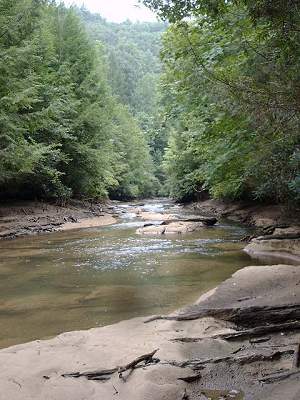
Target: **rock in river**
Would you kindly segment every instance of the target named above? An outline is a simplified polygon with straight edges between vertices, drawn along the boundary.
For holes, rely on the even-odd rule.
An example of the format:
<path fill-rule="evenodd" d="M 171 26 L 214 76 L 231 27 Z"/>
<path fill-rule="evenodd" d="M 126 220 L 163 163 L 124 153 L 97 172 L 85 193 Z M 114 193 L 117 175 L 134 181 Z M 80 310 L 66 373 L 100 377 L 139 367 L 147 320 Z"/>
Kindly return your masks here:
<path fill-rule="evenodd" d="M 155 235 L 174 234 L 184 234 L 194 232 L 198 230 L 202 229 L 207 226 L 205 223 L 201 222 L 179 221 L 171 222 L 167 224 L 161 225 L 155 225 L 145 226 L 141 228 L 137 229 L 136 233 L 141 234 Z"/>
<path fill-rule="evenodd" d="M 298 260 L 300 261 L 300 228 L 295 226 L 283 229 L 279 228 L 275 229 L 272 235 L 266 235 L 257 237 L 253 239 L 245 249 L 246 252 L 252 255 L 265 255 L 274 256 Z"/>

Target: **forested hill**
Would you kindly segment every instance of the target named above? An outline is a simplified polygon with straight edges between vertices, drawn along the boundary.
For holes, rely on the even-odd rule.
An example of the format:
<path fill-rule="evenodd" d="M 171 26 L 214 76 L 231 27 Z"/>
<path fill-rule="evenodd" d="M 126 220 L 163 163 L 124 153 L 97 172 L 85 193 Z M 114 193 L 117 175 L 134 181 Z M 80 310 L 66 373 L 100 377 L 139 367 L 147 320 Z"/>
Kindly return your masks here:
<path fill-rule="evenodd" d="M 161 47 L 161 36 L 168 26 L 164 23 L 158 22 L 137 22 L 135 23 L 128 21 L 121 23 L 115 23 L 109 22 L 104 19 L 98 14 L 92 14 L 87 9 L 82 8 L 77 11 L 85 23 L 88 31 L 93 39 L 104 44 L 109 67 L 108 76 L 109 81 L 114 93 L 119 96 L 122 102 L 130 107 L 135 114 L 146 112 L 150 114 L 157 106 L 157 94 L 161 69 L 161 63 L 159 55 Z"/>
<path fill-rule="evenodd" d="M 116 95 L 121 103 L 127 106 L 138 122 L 150 147 L 150 151 L 154 164 L 154 173 L 157 179 L 153 188 L 153 193 L 164 192 L 163 184 L 165 176 L 162 166 L 164 151 L 167 145 L 168 132 L 163 125 L 162 118 L 162 111 L 160 101 L 161 94 L 160 85 L 162 66 L 160 56 L 162 37 L 168 26 L 167 22 L 136 22 L 126 21 L 122 23 L 115 23 L 107 21 L 98 14 L 94 14 L 82 7 L 75 10 L 84 22 L 87 30 L 94 41 L 103 44 L 108 70 L 107 76 L 114 95 Z"/>
<path fill-rule="evenodd" d="M 142 0 L 167 22 L 113 24 L 82 8 L 67 8 L 51 0 L 0 0 L 0 198 L 20 197 L 54 199 L 63 202 L 71 197 L 126 199 L 167 193 L 179 200 L 190 200 L 204 195 L 227 200 L 242 199 L 289 204 L 293 206 L 300 203 L 300 119 L 299 100 L 300 12 L 296 2 L 285 0 L 279 2 L 239 0 Z"/>
<path fill-rule="evenodd" d="M 43 198 L 64 201 L 72 196 L 90 198 L 103 198 L 111 195 L 120 198 L 130 198 L 150 195 L 158 186 L 147 140 L 131 110 L 126 104 L 130 103 L 125 95 L 115 96 L 117 85 L 111 75 L 112 69 L 105 44 L 92 40 L 76 9 L 68 9 L 51 1 L 43 0 L 0 0 L 0 162 L 0 194 L 1 198 L 14 197 Z"/>

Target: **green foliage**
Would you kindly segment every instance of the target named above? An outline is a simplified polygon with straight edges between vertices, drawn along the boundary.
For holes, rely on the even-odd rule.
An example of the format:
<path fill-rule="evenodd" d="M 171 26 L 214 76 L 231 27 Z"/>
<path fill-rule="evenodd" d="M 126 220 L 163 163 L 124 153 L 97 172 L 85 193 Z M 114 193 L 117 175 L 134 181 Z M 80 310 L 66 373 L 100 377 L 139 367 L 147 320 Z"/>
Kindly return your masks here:
<path fill-rule="evenodd" d="M 147 145 L 135 120 L 129 112 L 122 106 L 111 92 L 108 76 L 106 58 L 101 43 L 94 44 L 74 8 L 68 9 L 51 1 L 33 0 L 24 0 L 17 2 L 10 0 L 0 0 L 0 24 L 2 31 L 0 38 L 0 195 L 6 195 L 54 198 L 65 200 L 71 196 L 99 198 L 107 197 L 109 193 L 121 193 L 127 198 L 149 195 L 155 182 L 152 173 L 153 169 Z"/>
<path fill-rule="evenodd" d="M 92 14 L 83 7 L 76 11 L 82 18 L 91 37 L 96 41 L 101 41 L 104 45 L 104 49 L 108 66 L 108 80 L 114 94 L 124 105 L 128 106 L 130 111 L 135 117 L 149 145 L 152 158 L 154 162 L 154 173 L 156 178 L 154 188 L 154 193 L 159 194 L 163 193 L 163 185 L 165 178 L 162 168 L 162 160 L 167 141 L 167 132 L 164 128 L 159 104 L 160 98 L 160 91 L 159 87 L 161 71 L 161 62 L 159 56 L 162 35 L 168 24 L 159 22 L 155 23 L 141 22 L 133 23 L 128 21 L 118 24 L 106 21 L 99 15 Z"/>
<path fill-rule="evenodd" d="M 253 2 L 243 1 L 152 1 L 144 1 L 164 17 L 176 22 L 168 30 L 163 40 L 162 58 L 164 65 L 162 88 L 166 119 L 171 135 L 165 159 L 165 165 L 171 194 L 179 199 L 191 198 L 207 191 L 215 198 L 247 198 L 280 202 L 299 202 L 299 79 L 300 33 L 296 28 L 300 21 L 300 15 L 295 3 L 287 0 L 273 3 L 262 0 Z M 193 20 L 181 20 L 188 15 L 193 15 Z"/>

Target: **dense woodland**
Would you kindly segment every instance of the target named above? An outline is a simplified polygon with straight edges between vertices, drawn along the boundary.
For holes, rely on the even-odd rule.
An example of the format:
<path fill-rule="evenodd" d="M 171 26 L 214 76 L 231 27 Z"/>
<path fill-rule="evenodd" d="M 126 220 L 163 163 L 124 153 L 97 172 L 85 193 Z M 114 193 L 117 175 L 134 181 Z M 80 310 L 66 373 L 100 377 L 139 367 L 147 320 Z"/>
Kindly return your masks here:
<path fill-rule="evenodd" d="M 0 195 L 2 199 L 14 197 L 53 199 L 63 203 L 70 197 L 102 199 L 108 197 L 122 199 L 168 194 L 179 200 L 189 200 L 209 195 L 215 198 L 260 200 L 293 205 L 300 201 L 300 135 L 299 130 L 300 68 L 300 6 L 297 1 L 239 0 L 142 0 L 145 4 L 157 12 L 162 22 L 150 23 L 111 23 L 83 8 L 68 8 L 51 0 L 0 0 Z"/>
<path fill-rule="evenodd" d="M 299 130 L 300 92 L 300 1 L 288 0 L 270 1 L 266 0 L 144 0 L 146 4 L 172 23 L 163 40 L 162 58 L 164 66 L 162 84 L 166 117 L 171 131 L 165 162 L 169 185 L 172 195 L 179 199 L 190 198 L 208 191 L 212 197 L 231 199 L 240 198 L 294 204 L 300 200 L 300 134 Z"/>
<path fill-rule="evenodd" d="M 141 90 L 142 85 L 133 86 L 136 76 L 128 77 L 119 76 L 125 87 L 120 87 L 112 74 L 130 74 L 136 66 L 130 69 L 121 60 L 126 51 L 121 44 L 114 47 L 112 43 L 106 47 L 107 37 L 118 36 L 117 26 L 113 27 L 95 15 L 98 25 L 94 28 L 93 17 L 83 10 L 56 5 L 54 1 L 30 0 L 0 0 L 0 50 L 1 54 L 0 61 L 0 186 L 2 197 L 22 196 L 26 197 L 55 199 L 65 202 L 69 197 L 102 198 L 110 196 L 124 199 L 151 195 L 159 189 L 159 183 L 154 174 L 155 168 L 150 153 L 149 141 L 136 116 L 142 112 L 134 103 L 137 98 L 132 92 Z M 131 24 L 124 25 L 123 32 L 130 34 Z M 160 24 L 154 26 L 154 37 L 161 29 Z M 146 81 L 146 70 L 138 76 Z M 158 44 L 156 43 L 154 51 L 158 61 Z M 114 68 L 113 56 L 119 67 Z M 113 46 L 118 54 L 114 55 L 111 50 Z M 135 57 L 127 50 L 127 57 Z M 88 34 L 89 21 L 92 35 Z M 144 52 L 146 57 L 148 49 L 146 45 Z M 154 75 L 159 71 L 149 71 Z"/>

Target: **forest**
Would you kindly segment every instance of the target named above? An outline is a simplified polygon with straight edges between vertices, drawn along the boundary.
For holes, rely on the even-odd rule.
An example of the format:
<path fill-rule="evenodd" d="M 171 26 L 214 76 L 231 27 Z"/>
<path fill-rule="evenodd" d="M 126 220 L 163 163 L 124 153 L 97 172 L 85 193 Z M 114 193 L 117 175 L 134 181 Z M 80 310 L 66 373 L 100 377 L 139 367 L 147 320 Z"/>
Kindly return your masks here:
<path fill-rule="evenodd" d="M 267 0 L 249 1 L 202 0 L 186 1 L 147 1 L 143 1 L 172 23 L 163 39 L 162 58 L 164 67 L 162 81 L 165 110 L 171 133 L 165 159 L 165 166 L 172 195 L 180 199 L 202 196 L 205 191 L 215 198 L 236 199 L 240 198 L 262 201 L 294 204 L 299 201 L 300 191 L 299 165 L 300 160 L 299 111 L 299 68 L 300 32 L 299 27 L 300 15 L 297 1 L 284 0 L 273 2 Z"/>
<path fill-rule="evenodd" d="M 149 196 L 159 190 L 159 181 L 155 174 L 155 167 L 150 152 L 151 138 L 146 136 L 152 128 L 154 111 L 154 95 L 160 64 L 151 61 L 157 59 L 160 34 L 165 24 L 144 25 L 136 26 L 129 23 L 119 27 L 107 23 L 98 16 L 93 16 L 83 9 L 69 8 L 51 1 L 29 0 L 14 1 L 10 0 L 0 0 L 1 27 L 0 48 L 1 55 L 0 68 L 1 72 L 0 93 L 0 136 L 0 187 L 1 197 L 16 197 L 54 199 L 63 203 L 71 197 L 103 199 L 109 196 L 122 199 Z M 134 42 L 135 30 L 140 29 L 144 35 L 140 44 Z M 140 102 L 138 98 L 149 99 L 148 103 Z M 128 42 L 123 35 L 124 31 L 128 33 Z M 151 127 L 142 130 L 142 125 Z M 154 93 L 144 95 L 147 90 Z"/>
<path fill-rule="evenodd" d="M 84 8 L 68 7 L 49 0 L 0 0 L 0 103 L 0 198 L 37 198 L 65 202 L 71 197 L 95 199 L 127 199 L 163 195 L 169 195 L 180 201 L 210 197 L 229 200 L 241 199 L 296 205 L 300 200 L 299 67 L 300 41 L 298 1 L 234 0 L 143 0 L 144 4 L 159 14 L 161 21 L 150 23 L 111 23 Z"/>

